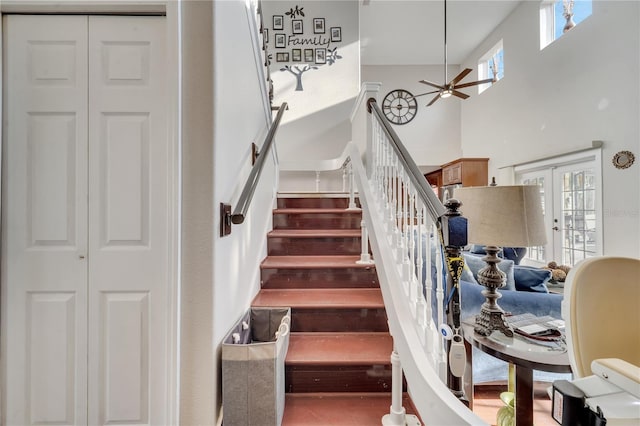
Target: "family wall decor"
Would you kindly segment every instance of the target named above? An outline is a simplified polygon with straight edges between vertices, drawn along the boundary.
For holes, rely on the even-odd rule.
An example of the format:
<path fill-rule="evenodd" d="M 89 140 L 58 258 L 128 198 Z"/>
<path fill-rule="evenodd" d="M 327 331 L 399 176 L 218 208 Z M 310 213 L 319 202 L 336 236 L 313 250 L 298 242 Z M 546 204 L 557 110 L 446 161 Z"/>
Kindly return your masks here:
<path fill-rule="evenodd" d="M 330 66 L 343 57 L 338 54 L 336 43 L 342 42 L 342 26 L 326 26 L 326 17 L 317 17 L 310 19 L 305 19 L 304 8 L 297 5 L 281 15 L 272 15 L 272 31 L 275 50 L 275 60 L 279 63 L 286 63 L 280 68 L 280 72 L 288 72 L 296 77 L 296 91 L 303 91 L 302 74 L 312 70 L 318 70 L 320 66 L 326 65 Z M 269 39 L 269 29 L 264 29 L 264 38 L 267 43 Z"/>

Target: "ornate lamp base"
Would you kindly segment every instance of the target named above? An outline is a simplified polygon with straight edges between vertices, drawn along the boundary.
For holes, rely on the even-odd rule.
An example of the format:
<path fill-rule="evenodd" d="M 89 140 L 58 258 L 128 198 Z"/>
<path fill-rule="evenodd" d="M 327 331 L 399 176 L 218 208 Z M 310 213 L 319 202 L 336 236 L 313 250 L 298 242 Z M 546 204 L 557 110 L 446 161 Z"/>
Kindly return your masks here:
<path fill-rule="evenodd" d="M 512 328 L 506 323 L 504 311 L 498 306 L 497 301 L 501 296 L 496 290 L 505 285 L 505 274 L 497 268 L 496 264 L 502 261 L 496 256 L 500 249 L 495 246 L 486 246 L 485 249 L 487 255 L 482 259 L 488 264 L 478 272 L 478 283 L 488 288 L 482 292 L 486 299 L 482 306 L 479 314 L 476 318 L 474 331 L 484 336 L 488 336 L 493 330 L 498 330 L 510 338 L 514 335 Z"/>
<path fill-rule="evenodd" d="M 504 312 L 501 308 L 497 311 L 490 311 L 489 309 L 485 309 L 485 304 L 483 304 L 479 315 L 476 316 L 474 331 L 479 334 L 485 336 L 489 336 L 493 330 L 498 330 L 509 337 L 513 337 L 514 333 L 511 327 L 507 323 L 505 319 Z"/>

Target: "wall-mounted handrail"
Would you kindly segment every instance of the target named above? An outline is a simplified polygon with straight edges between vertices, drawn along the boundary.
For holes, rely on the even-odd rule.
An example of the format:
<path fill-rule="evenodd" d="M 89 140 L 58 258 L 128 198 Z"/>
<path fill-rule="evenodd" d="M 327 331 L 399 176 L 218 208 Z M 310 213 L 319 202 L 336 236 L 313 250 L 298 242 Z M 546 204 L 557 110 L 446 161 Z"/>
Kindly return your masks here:
<path fill-rule="evenodd" d="M 413 159 L 404 146 L 400 141 L 400 139 L 385 117 L 374 98 L 368 99 L 368 111 L 376 116 L 379 122 L 390 141 L 392 146 L 403 166 L 403 168 L 409 172 L 409 178 L 416 189 L 420 197 L 424 200 L 428 213 L 433 221 L 437 221 L 446 211 L 442 203 L 434 193 Z"/>
<path fill-rule="evenodd" d="M 263 143 L 259 154 L 246 182 L 233 212 L 223 207 L 221 214 L 222 225 L 221 228 L 221 235 L 226 235 L 230 232 L 230 223 L 239 224 L 243 223 L 249 208 L 268 154 L 272 148 L 277 130 L 284 112 L 288 107 L 287 103 L 283 102 L 279 108 L 276 116 L 271 125 Z M 229 232 L 224 232 L 225 227 Z"/>

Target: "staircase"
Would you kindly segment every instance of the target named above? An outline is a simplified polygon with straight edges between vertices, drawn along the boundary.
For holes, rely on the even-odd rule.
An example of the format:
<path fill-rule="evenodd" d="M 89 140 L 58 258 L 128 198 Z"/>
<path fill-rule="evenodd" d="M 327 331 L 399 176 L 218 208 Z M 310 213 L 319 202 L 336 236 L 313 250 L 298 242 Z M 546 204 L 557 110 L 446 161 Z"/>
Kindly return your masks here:
<path fill-rule="evenodd" d="M 359 265 L 361 247 L 360 234 L 361 211 L 347 210 L 348 198 L 314 194 L 305 195 L 281 195 L 273 215 L 273 230 L 268 235 L 268 254 L 261 265 L 262 288 L 252 303 L 253 306 L 290 306 L 292 310 L 290 343 L 285 365 L 286 401 L 283 426 L 379 425 L 383 415 L 388 414 L 391 403 L 391 368 L 390 359 L 393 343 L 388 331 L 387 319 L 374 265 Z M 406 393 L 403 404 L 408 413 L 416 413 Z"/>

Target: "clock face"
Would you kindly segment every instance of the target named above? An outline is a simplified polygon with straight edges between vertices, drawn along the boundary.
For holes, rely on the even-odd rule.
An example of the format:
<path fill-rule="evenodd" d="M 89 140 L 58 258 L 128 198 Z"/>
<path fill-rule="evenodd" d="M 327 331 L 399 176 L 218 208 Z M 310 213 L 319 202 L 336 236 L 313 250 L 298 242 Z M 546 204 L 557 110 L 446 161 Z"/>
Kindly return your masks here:
<path fill-rule="evenodd" d="M 386 117 L 391 123 L 400 125 L 409 123 L 415 116 L 417 112 L 417 101 L 410 92 L 402 89 L 397 89 L 388 93 L 385 97 L 382 104 L 382 110 Z"/>

